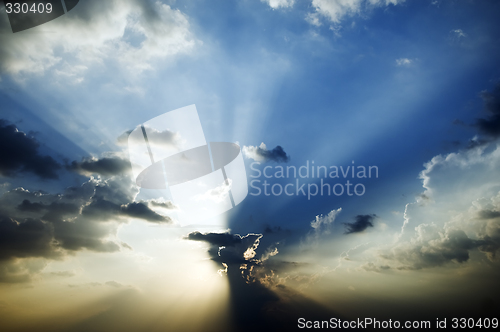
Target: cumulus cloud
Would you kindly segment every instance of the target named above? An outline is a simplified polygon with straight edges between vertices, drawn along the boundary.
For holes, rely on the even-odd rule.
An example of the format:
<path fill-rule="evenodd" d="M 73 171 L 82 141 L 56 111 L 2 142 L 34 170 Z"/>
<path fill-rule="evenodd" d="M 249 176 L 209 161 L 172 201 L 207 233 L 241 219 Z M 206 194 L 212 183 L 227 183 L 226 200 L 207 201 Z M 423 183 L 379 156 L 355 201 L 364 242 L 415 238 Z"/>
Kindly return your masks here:
<path fill-rule="evenodd" d="M 234 246 L 241 243 L 241 236 L 237 234 L 223 233 L 203 233 L 196 231 L 188 234 L 185 238 L 189 240 L 207 242 L 207 243 L 221 247 L 222 246 L 226 247 L 230 246 Z"/>
<path fill-rule="evenodd" d="M 490 142 L 472 148 L 443 156 L 436 156 L 429 161 L 420 175 L 425 191 L 415 203 L 408 204 L 405 211 L 405 219 L 402 231 L 394 244 L 379 250 L 379 255 L 383 260 L 379 265 L 388 265 L 396 269 L 416 269 L 459 266 L 470 261 L 473 253 L 482 253 L 490 262 L 498 262 L 500 255 L 500 143 Z M 422 195 L 427 199 L 421 200 Z"/>
<path fill-rule="evenodd" d="M 0 140 L 2 147 L 0 150 L 0 175 L 13 177 L 21 173 L 32 173 L 43 179 L 58 179 L 58 171 L 62 166 L 50 156 L 43 155 L 39 152 L 40 144 L 35 138 L 21 131 L 13 124 L 8 123 L 4 120 L 0 119 Z"/>
<path fill-rule="evenodd" d="M 259 162 L 266 162 L 270 161 L 279 162 L 288 162 L 290 158 L 281 146 L 276 146 L 273 150 L 268 150 L 266 145 L 262 142 L 260 146 L 256 147 L 257 146 L 244 146 L 242 150 L 243 150 L 244 155 L 248 158 L 252 159 Z"/>
<path fill-rule="evenodd" d="M 82 2 L 69 13 L 53 21 L 31 29 L 30 31 L 51 31 L 51 33 L 23 33 L 13 34 L 6 15 L 0 17 L 0 72 L 14 75 L 41 74 L 53 69 L 55 74 L 71 75 L 71 82 L 83 79 L 87 68 L 92 65 L 101 63 L 110 59 L 115 59 L 121 68 L 129 72 L 138 73 L 153 68 L 155 61 L 177 54 L 190 52 L 195 46 L 197 42 L 191 34 L 187 16 L 180 11 L 158 1 L 156 2 L 134 0 L 89 1 Z M 77 60 L 80 67 L 74 66 Z M 72 67 L 73 71 L 65 70 Z"/>
<path fill-rule="evenodd" d="M 376 217 L 377 216 L 373 214 L 371 215 L 357 215 L 355 218 L 355 222 L 351 223 L 344 223 L 346 230 L 345 234 L 357 233 L 365 231 L 368 227 L 373 227 L 373 222 Z"/>
<path fill-rule="evenodd" d="M 17 188 L 6 192 L 0 198 L 0 265 L 5 274 L 17 267 L 14 271 L 32 271 L 22 268 L 22 259 L 59 259 L 67 255 L 83 249 L 99 252 L 112 252 L 119 251 L 121 247 L 130 247 L 115 238 L 119 225 L 131 218 L 141 219 L 153 223 L 170 223 L 171 219 L 155 212 L 150 208 L 148 202 L 133 202 L 134 198 L 138 191 L 128 176 L 114 176 L 107 179 L 98 179 L 92 178 L 79 187 L 69 187 L 61 194 L 52 194 L 39 191 L 31 191 L 21 188 Z M 16 272 L 19 279 L 25 280 L 25 272 Z"/>
<path fill-rule="evenodd" d="M 469 260 L 469 251 L 482 245 L 483 241 L 471 240 L 462 229 L 440 228 L 433 224 L 420 224 L 415 229 L 415 236 L 408 242 L 402 242 L 397 245 L 387 254 L 382 254 L 383 258 L 397 261 L 402 264 L 398 269 L 418 269 L 431 267 L 442 266 L 451 262 L 463 263 Z"/>
<path fill-rule="evenodd" d="M 262 2 L 267 3 L 270 7 L 274 9 L 292 7 L 294 4 L 295 0 L 261 0 Z"/>

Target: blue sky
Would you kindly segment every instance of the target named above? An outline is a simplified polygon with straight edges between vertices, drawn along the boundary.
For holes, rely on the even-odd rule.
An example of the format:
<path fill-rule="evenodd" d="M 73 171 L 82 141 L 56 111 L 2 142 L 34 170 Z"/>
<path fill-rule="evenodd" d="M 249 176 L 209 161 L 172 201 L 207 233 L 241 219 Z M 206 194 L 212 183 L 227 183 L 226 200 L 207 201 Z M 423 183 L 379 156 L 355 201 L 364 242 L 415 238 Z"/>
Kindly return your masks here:
<path fill-rule="evenodd" d="M 4 258 L 5 266 L 24 266 L 27 283 L 33 284 L 41 301 L 54 286 L 46 276 L 55 271 L 71 271 L 68 282 L 61 277 L 60 285 L 117 282 L 129 291 L 149 288 L 140 276 L 122 278 L 103 267 L 116 265 L 116 271 L 125 271 L 138 261 L 152 280 L 166 272 L 174 286 L 180 277 L 160 266 L 160 261 L 174 269 L 195 268 L 204 259 L 215 263 L 202 269 L 209 279 L 227 292 L 238 308 L 238 294 L 250 295 L 230 271 L 240 271 L 230 256 L 213 255 L 211 233 L 240 234 L 231 256 L 256 234 L 264 234 L 254 242 L 260 260 L 251 262 L 261 274 L 249 275 L 263 289 L 282 299 L 292 292 L 350 318 L 373 312 L 368 303 L 356 312 L 356 304 L 365 300 L 370 304 L 382 295 L 360 284 L 385 290 L 397 283 L 401 301 L 431 301 L 432 297 L 413 293 L 431 294 L 449 277 L 458 285 L 470 281 L 479 293 L 487 294 L 487 286 L 481 288 L 475 274 L 482 271 L 492 283 L 498 271 L 496 232 L 499 217 L 483 218 L 486 212 L 498 213 L 498 136 L 485 132 L 476 119 L 492 116 L 500 72 L 500 25 L 496 18 L 500 4 L 494 1 L 364 1 L 360 0 L 268 1 L 189 1 L 141 2 L 132 0 L 123 2 L 82 1 L 70 13 L 43 25 L 13 35 L 2 8 L 0 44 L 0 118 L 19 129 L 39 144 L 38 154 L 50 157 L 61 166 L 57 179 L 45 178 L 21 167 L 2 165 L 2 192 L 5 202 L 14 202 L 14 192 L 19 186 L 28 191 L 15 197 L 37 203 L 35 192 L 42 191 L 48 196 L 38 203 L 72 202 L 66 188 L 93 184 L 113 191 L 107 199 L 123 207 L 115 223 L 95 224 L 97 241 L 111 241 L 121 248 L 104 253 L 91 244 L 53 249 L 65 257 L 63 261 L 25 251 Z M 127 149 L 117 138 L 155 116 L 195 103 L 207 141 L 236 142 L 243 148 L 247 175 L 255 174 L 250 167 L 258 156 L 249 152 L 264 142 L 268 151 L 281 145 L 290 160 L 281 163 L 266 157 L 258 167 L 301 166 L 314 160 L 316 165 L 335 166 L 378 166 L 379 178 L 362 180 L 367 192 L 361 196 L 248 196 L 239 206 L 219 217 L 212 228 L 161 223 L 149 214 L 135 218 L 130 209 L 141 200 L 129 174 L 85 171 L 83 161 L 106 159 L 128 160 Z M 159 243 L 170 251 L 178 245 L 194 254 L 177 257 L 154 253 Z M 22 223 L 26 216 L 2 206 L 1 213 Z M 449 239 L 463 239 L 461 231 L 467 238 L 467 248 L 450 248 Z M 426 253 L 456 252 L 467 255 L 467 260 L 451 253 L 431 261 Z M 26 259 L 42 260 L 44 268 L 29 270 Z M 447 290 L 450 299 L 468 299 L 473 295 Z M 192 242 L 187 234 L 199 230 L 207 237 Z M 216 273 L 225 263 L 230 264 L 222 279 Z M 264 307 L 267 296 L 248 300 Z M 361 227 L 351 234 L 345 234 L 348 224 Z M 98 201 L 97 195 L 88 199 L 81 209 Z M 425 280 L 426 287 L 410 284 L 410 280 Z M 140 203 L 163 216 L 149 201 Z M 271 183 L 289 184 L 287 179 L 270 179 Z M 19 295 L 12 291 L 8 303 L 15 303 Z M 45 226 L 51 223 L 46 216 L 37 216 Z M 284 267 L 285 262 L 297 262 L 297 268 Z M 320 219 L 317 229 L 310 224 L 318 215 Z M 340 280 L 337 286 L 328 288 L 330 280 Z M 0 281 L 12 278 L 0 271 Z M 268 272 L 279 277 L 271 284 Z M 431 305 L 430 315 L 440 313 Z M 235 314 L 235 322 L 246 320 Z M 206 294 L 209 303 L 216 295 Z M 359 296 L 349 297 L 355 288 Z M 68 167 L 73 160 L 79 168 Z M 306 184 L 318 179 L 303 179 Z M 402 309 L 395 315 L 407 315 Z"/>

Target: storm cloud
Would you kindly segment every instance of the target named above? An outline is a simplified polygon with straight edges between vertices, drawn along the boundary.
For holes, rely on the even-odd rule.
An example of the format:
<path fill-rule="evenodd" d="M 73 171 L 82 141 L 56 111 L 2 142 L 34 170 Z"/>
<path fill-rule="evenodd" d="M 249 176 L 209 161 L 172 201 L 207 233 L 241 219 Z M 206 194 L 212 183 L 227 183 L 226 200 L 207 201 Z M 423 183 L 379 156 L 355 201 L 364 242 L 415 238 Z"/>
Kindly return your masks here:
<path fill-rule="evenodd" d="M 373 214 L 371 215 L 357 215 L 355 218 L 355 222 L 351 223 L 344 223 L 344 224 L 346 228 L 345 234 L 358 233 L 362 232 L 368 228 L 369 227 L 374 227 L 373 222 L 377 215 Z"/>
<path fill-rule="evenodd" d="M 52 156 L 42 155 L 39 150 L 40 144 L 35 138 L 21 131 L 13 124 L 11 124 L 0 118 L 0 142 L 1 146 L 0 153 L 0 175 L 5 176 L 12 177 L 16 176 L 20 173 L 31 173 L 43 179 L 58 179 L 57 171 L 62 167 Z"/>

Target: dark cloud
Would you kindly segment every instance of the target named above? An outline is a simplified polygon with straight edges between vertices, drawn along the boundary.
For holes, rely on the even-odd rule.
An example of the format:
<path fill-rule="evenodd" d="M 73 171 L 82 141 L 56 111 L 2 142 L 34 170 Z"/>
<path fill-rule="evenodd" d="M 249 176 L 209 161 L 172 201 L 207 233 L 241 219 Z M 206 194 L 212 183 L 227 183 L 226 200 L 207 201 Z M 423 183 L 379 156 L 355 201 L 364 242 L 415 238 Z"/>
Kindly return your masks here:
<path fill-rule="evenodd" d="M 169 223 L 170 219 L 151 210 L 147 202 L 132 202 L 137 190 L 128 176 L 115 176 L 105 180 L 92 178 L 78 187 L 70 187 L 61 194 L 51 194 L 40 191 L 34 192 L 19 188 L 4 193 L 0 198 L 0 281 L 4 279 L 19 282 L 29 280 L 29 271 L 34 271 L 12 263 L 18 260 L 29 259 L 57 259 L 83 249 L 99 252 L 114 252 L 124 248 L 131 249 L 127 244 L 114 240 L 120 223 L 126 222 L 128 218 L 136 218 L 155 223 Z M 13 268 L 22 272 L 10 273 Z"/>
<path fill-rule="evenodd" d="M 97 174 L 109 176 L 126 173 L 130 171 L 130 162 L 124 159 L 116 157 L 106 157 L 99 159 L 95 158 L 85 159 L 79 162 L 75 161 L 65 167 L 69 170 L 83 174 Z"/>
<path fill-rule="evenodd" d="M 373 227 L 373 222 L 377 215 L 373 214 L 371 215 L 357 215 L 355 218 L 355 222 L 351 223 L 344 223 L 346 230 L 345 234 L 357 233 L 362 232 L 368 228 L 369 227 Z"/>
<path fill-rule="evenodd" d="M 288 162 L 290 158 L 286 153 L 282 147 L 278 145 L 273 150 L 268 150 L 266 146 L 263 142 L 259 147 L 249 146 L 243 146 L 243 152 L 247 158 L 253 159 L 257 161 L 266 162 L 271 161 L 278 162 Z"/>
<path fill-rule="evenodd" d="M 203 241 L 217 246 L 233 246 L 242 242 L 241 237 L 236 234 L 236 235 L 228 233 L 201 233 L 196 231 L 187 235 L 185 238 L 189 240 L 199 241 Z"/>
<path fill-rule="evenodd" d="M 151 222 L 156 222 L 160 223 L 167 222 L 171 222 L 171 219 L 168 217 L 160 215 L 154 211 L 150 209 L 147 205 L 142 202 L 131 202 L 120 207 L 122 213 L 127 216 L 142 219 Z"/>
<path fill-rule="evenodd" d="M 201 233 L 196 231 L 187 235 L 185 239 L 197 241 L 203 241 L 212 245 L 209 251 L 209 253 L 214 261 L 226 264 L 230 267 L 237 264 L 239 269 L 239 264 L 258 264 L 258 260 L 254 259 L 256 255 L 256 250 L 260 244 L 260 240 L 263 235 L 250 233 L 244 236 L 240 236 L 239 234 L 221 233 Z"/>
<path fill-rule="evenodd" d="M 48 257 L 53 258 L 61 256 L 61 253 L 54 245 L 53 229 L 51 225 L 37 219 L 16 220 L 3 216 L 0 220 L 0 260 L 6 260 L 14 258 L 39 257 Z"/>
<path fill-rule="evenodd" d="M 480 239 L 476 240 L 469 238 L 463 230 L 452 228 L 439 229 L 434 225 L 420 224 L 416 230 L 420 236 L 413 241 L 401 243 L 394 247 L 390 252 L 380 255 L 384 258 L 398 261 L 403 264 L 395 268 L 402 270 L 418 270 L 424 268 L 429 268 L 443 266 L 451 262 L 460 263 L 468 262 L 470 251 L 474 249 L 479 249 L 485 252 L 498 250 L 498 243 L 496 243 L 496 248 L 487 248 L 488 245 L 494 246 L 496 242 L 486 239 Z"/>
<path fill-rule="evenodd" d="M 12 177 L 21 172 L 27 172 L 32 173 L 43 179 L 58 179 L 57 171 L 61 169 L 61 165 L 50 156 L 44 156 L 39 153 L 39 149 L 40 145 L 36 139 L 19 130 L 14 124 L 9 124 L 7 121 L 0 119 L 0 175 Z"/>
<path fill-rule="evenodd" d="M 479 210 L 479 217 L 482 219 L 490 219 L 499 218 L 500 216 L 500 211 L 485 210 L 481 210 L 480 212 Z"/>
<path fill-rule="evenodd" d="M 281 226 L 275 226 L 271 227 L 270 225 L 266 225 L 264 231 L 265 235 L 266 234 L 278 233 L 282 231 L 282 230 Z"/>
<path fill-rule="evenodd" d="M 497 84 L 494 88 L 492 92 L 486 91 L 482 91 L 480 95 L 483 100 L 485 109 L 489 113 L 487 118 L 478 119 L 475 124 L 476 126 L 482 133 L 492 137 L 500 137 L 500 84 Z"/>

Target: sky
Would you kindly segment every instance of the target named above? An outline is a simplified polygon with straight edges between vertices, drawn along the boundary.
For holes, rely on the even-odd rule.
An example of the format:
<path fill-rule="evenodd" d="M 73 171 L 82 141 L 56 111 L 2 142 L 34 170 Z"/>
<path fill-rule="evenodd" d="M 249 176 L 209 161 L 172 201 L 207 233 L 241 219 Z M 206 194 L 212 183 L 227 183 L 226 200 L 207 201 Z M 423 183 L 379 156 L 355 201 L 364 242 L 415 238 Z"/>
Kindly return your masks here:
<path fill-rule="evenodd" d="M 500 313 L 500 296 L 497 285 L 500 272 L 500 30 L 498 1 L 414 0 L 286 0 L 196 1 L 82 0 L 66 14 L 36 27 L 13 33 L 3 3 L 0 10 L 0 317 L 5 331 L 27 331 L 35 328 L 54 331 L 244 331 L 258 329 L 300 329 L 299 318 L 309 322 L 373 318 L 402 322 L 446 320 L 449 327 L 455 318 L 493 319 Z M 207 142 L 234 142 L 240 147 L 247 178 L 248 194 L 241 203 L 221 214 L 187 222 L 175 200 L 163 192 L 140 188 L 131 170 L 130 133 L 149 119 L 194 104 Z M 225 198 L 229 191 L 206 192 Z M 172 131 L 164 139 L 183 138 Z"/>

